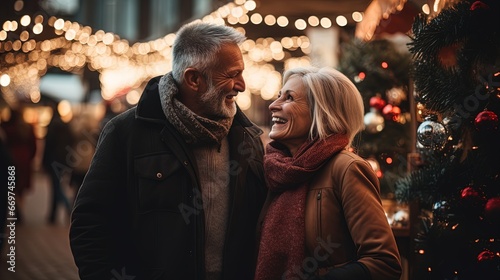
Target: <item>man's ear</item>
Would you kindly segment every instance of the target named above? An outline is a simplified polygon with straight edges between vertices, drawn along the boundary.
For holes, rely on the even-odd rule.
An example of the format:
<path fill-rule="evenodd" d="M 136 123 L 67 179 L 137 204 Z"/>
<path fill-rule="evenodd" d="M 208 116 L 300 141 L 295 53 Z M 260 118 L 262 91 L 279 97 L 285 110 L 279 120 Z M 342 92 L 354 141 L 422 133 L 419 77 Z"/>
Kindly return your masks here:
<path fill-rule="evenodd" d="M 200 87 L 203 80 L 203 76 L 202 75 L 197 69 L 193 68 L 187 68 L 184 72 L 184 81 L 187 87 L 194 91 L 198 91 Z"/>

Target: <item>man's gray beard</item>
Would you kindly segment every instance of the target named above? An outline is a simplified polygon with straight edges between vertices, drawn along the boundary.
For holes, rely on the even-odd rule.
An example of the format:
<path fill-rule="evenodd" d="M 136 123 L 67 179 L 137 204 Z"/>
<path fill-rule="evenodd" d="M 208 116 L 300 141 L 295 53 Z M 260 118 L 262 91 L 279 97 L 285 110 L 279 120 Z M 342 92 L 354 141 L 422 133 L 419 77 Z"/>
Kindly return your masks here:
<path fill-rule="evenodd" d="M 236 113 L 236 102 L 229 109 L 225 104 L 225 95 L 223 95 L 220 89 L 218 89 L 209 82 L 209 87 L 205 93 L 201 95 L 200 99 L 203 104 L 209 109 L 207 113 L 211 116 L 218 118 L 232 118 Z"/>

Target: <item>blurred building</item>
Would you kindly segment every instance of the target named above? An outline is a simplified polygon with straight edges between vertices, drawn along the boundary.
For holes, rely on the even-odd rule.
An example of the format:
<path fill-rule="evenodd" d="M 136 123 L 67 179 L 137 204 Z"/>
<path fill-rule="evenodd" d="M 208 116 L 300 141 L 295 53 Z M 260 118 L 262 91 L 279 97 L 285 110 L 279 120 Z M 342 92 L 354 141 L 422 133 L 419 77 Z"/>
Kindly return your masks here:
<path fill-rule="evenodd" d="M 281 84 L 281 73 L 287 68 L 301 65 L 336 66 L 338 62 L 339 43 L 353 37 L 355 26 L 363 20 L 363 11 L 370 4 L 370 0 L 353 0 L 345 1 L 315 0 L 308 1 L 294 0 L 287 1 L 281 0 L 266 1 L 260 0 L 88 0 L 45 0 L 39 1 L 5 0 L 0 11 L 0 89 L 2 98 L 10 107 L 21 101 L 33 105 L 43 105 L 43 99 L 47 97 L 68 101 L 78 107 L 82 103 L 86 104 L 103 103 L 117 112 L 136 104 L 147 80 L 170 71 L 171 46 L 177 29 L 183 24 L 196 19 L 233 26 L 249 37 L 242 47 L 246 65 L 245 77 L 248 89 L 238 96 L 238 103 L 257 124 L 268 125 L 267 107 L 270 99 L 274 98 Z M 385 21 L 377 28 L 376 33 L 405 31 L 413 19 L 403 11 Z M 419 5 L 425 0 L 419 0 L 405 7 Z"/>

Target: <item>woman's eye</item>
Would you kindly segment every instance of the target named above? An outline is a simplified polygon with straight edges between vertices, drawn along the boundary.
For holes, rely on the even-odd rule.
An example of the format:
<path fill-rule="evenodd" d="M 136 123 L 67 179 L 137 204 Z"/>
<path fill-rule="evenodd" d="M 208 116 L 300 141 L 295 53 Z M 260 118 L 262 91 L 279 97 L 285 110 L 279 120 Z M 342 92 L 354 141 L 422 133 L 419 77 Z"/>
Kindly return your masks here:
<path fill-rule="evenodd" d="M 289 95 L 286 97 L 286 100 L 292 100 L 293 102 L 293 96 Z"/>

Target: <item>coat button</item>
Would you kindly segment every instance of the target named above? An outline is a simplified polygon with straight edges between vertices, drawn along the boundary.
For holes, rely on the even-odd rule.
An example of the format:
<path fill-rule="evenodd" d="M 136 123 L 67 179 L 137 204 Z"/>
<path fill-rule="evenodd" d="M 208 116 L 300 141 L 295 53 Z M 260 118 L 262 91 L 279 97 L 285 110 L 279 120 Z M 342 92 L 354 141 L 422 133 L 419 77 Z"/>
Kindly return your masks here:
<path fill-rule="evenodd" d="M 188 161 L 186 160 L 182 163 L 186 166 L 188 165 Z"/>
<path fill-rule="evenodd" d="M 160 179 L 162 178 L 162 173 L 160 172 L 159 171 L 156 175 L 157 178 Z"/>

